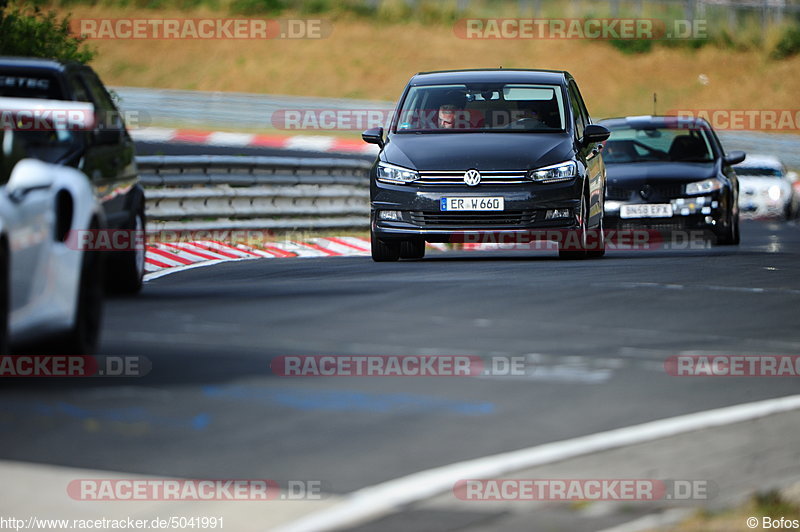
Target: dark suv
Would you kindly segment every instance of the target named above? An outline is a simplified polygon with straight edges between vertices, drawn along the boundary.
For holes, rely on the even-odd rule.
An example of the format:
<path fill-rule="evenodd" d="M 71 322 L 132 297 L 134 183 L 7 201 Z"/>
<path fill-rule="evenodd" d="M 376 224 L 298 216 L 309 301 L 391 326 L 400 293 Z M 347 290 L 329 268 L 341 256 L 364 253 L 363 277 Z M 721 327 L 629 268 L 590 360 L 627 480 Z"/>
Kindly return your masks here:
<path fill-rule="evenodd" d="M 489 235 L 521 236 L 542 232 L 559 241 L 560 257 L 574 258 L 603 256 L 604 248 L 602 229 L 605 170 L 600 152 L 610 132 L 592 123 L 575 81 L 568 72 L 556 71 L 491 69 L 419 73 L 410 80 L 400 100 L 387 135 L 380 127 L 363 132 L 363 139 L 382 148 L 371 172 L 371 218 L 372 256 L 375 261 L 390 261 L 402 258 L 423 258 L 426 242 L 460 242 Z M 578 235 L 579 245 L 572 246 L 562 237 L 567 231 Z M 591 232 L 600 238 L 594 245 L 586 245 L 585 238 Z"/>
<path fill-rule="evenodd" d="M 5 97 L 87 102 L 94 106 L 94 126 L 56 138 L 52 135 L 42 135 L 40 131 L 20 132 L 14 138 L 24 143 L 26 156 L 79 169 L 89 177 L 105 212 L 107 229 L 145 231 L 144 192 L 138 180 L 134 145 L 117 106 L 97 75 L 90 67 L 76 63 L 63 63 L 47 59 L 0 57 L 0 97 Z M 136 293 L 141 289 L 144 272 L 145 256 L 144 249 L 134 249 L 114 252 L 108 263 L 108 282 L 113 291 L 125 293 Z"/>

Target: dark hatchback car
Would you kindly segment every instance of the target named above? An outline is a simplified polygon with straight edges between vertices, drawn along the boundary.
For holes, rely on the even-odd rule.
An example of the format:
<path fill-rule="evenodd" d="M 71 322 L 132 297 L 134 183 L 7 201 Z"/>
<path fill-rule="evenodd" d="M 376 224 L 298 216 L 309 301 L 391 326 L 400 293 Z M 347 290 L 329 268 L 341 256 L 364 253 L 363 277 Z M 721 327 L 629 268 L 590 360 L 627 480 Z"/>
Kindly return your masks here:
<path fill-rule="evenodd" d="M 603 199 L 605 172 L 599 145 L 609 134 L 605 128 L 592 123 L 574 79 L 568 72 L 556 71 L 492 69 L 419 73 L 412 78 L 403 92 L 387 133 L 379 127 L 363 132 L 363 139 L 382 148 L 371 172 L 371 220 L 372 256 L 375 261 L 392 261 L 401 258 L 423 258 L 426 242 L 453 242 L 476 241 L 488 235 L 520 236 L 541 231 L 554 236 L 570 230 L 579 236 L 578 246 L 558 237 L 560 256 L 567 258 L 597 257 L 605 253 L 602 238 L 592 246 L 586 245 L 587 228 L 602 235 Z"/>
<path fill-rule="evenodd" d="M 25 155 L 51 163 L 73 167 L 80 170 L 88 176 L 103 207 L 108 230 L 145 231 L 145 210 L 144 190 L 138 180 L 134 143 L 127 130 L 121 114 L 112 98 L 95 72 L 88 66 L 76 63 L 34 58 L 0 57 L 0 97 L 86 102 L 93 104 L 95 125 L 90 129 L 74 130 L 57 136 L 53 131 L 18 130 L 14 136 L 15 142 L 24 144 Z M 145 266 L 145 252 L 142 245 L 135 249 L 113 252 L 109 258 L 107 279 L 111 290 L 122 293 L 136 293 L 141 289 Z"/>
<path fill-rule="evenodd" d="M 669 234 L 678 231 L 701 231 L 721 245 L 736 245 L 740 243 L 738 198 L 739 184 L 732 165 L 742 162 L 745 157 L 744 152 L 737 151 L 726 154 L 717 136 L 709 124 L 704 119 L 654 116 L 641 116 L 603 120 L 599 122 L 612 132 L 605 145 L 604 160 L 607 165 L 607 185 L 605 197 L 605 228 L 610 229 L 650 229 Z"/>

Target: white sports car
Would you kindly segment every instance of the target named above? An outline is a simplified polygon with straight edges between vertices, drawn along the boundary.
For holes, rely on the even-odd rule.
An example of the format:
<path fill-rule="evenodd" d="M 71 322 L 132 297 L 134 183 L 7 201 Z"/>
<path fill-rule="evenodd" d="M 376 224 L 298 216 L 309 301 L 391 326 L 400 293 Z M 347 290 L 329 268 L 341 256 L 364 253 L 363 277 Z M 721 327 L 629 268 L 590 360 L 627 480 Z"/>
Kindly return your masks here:
<path fill-rule="evenodd" d="M 800 198 L 796 196 L 784 165 L 776 157 L 763 155 L 748 155 L 746 160 L 742 164 L 736 165 L 734 169 L 738 177 L 740 186 L 739 199 L 740 212 L 743 217 L 760 218 L 783 218 L 788 219 L 795 216 L 799 208 Z"/>
<path fill-rule="evenodd" d="M 99 336 L 103 299 L 103 257 L 100 252 L 77 249 L 71 236 L 76 231 L 103 228 L 103 213 L 89 180 L 82 172 L 72 168 L 54 165 L 30 158 L 25 139 L 29 132 L 21 131 L 7 116 L 0 128 L 0 350 L 46 346 L 52 353 L 82 355 L 89 354 L 94 350 Z M 74 102 L 61 102 L 72 110 L 85 105 L 88 117 L 92 111 L 91 105 Z M 56 140 L 68 132 L 53 130 L 42 132 Z"/>

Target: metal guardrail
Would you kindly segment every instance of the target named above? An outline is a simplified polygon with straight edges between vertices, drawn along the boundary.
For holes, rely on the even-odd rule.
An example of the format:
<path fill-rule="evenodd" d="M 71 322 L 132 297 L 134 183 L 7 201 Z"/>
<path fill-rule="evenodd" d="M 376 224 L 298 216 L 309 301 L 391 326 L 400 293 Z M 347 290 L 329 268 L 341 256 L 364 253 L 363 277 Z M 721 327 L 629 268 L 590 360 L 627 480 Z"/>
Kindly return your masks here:
<path fill-rule="evenodd" d="M 358 159 L 212 156 L 139 156 L 137 160 L 142 182 L 146 189 L 146 210 L 149 228 L 156 230 L 259 229 L 293 230 L 367 228 L 369 221 L 369 190 L 368 173 L 371 163 Z"/>
<path fill-rule="evenodd" d="M 318 98 L 227 92 L 196 91 L 124 87 L 111 87 L 120 99 L 120 106 L 124 112 L 138 112 L 140 125 L 163 124 L 210 127 L 235 130 L 262 129 L 273 129 L 272 114 L 289 110 L 394 110 L 394 102 L 369 101 L 348 99 Z"/>
<path fill-rule="evenodd" d="M 126 112 L 135 111 L 141 114 L 144 122 L 199 125 L 207 128 L 258 129 L 273 129 L 272 113 L 288 109 L 330 109 L 353 110 L 375 109 L 390 110 L 395 106 L 392 102 L 250 94 L 116 87 L 114 89 L 121 98 L 121 107 Z M 750 131 L 733 131 L 717 130 L 726 150 L 742 150 L 747 152 L 776 156 L 793 169 L 800 169 L 800 135 L 784 133 L 779 134 Z"/>
<path fill-rule="evenodd" d="M 294 230 L 368 228 L 369 198 L 368 173 L 371 163 L 362 159 L 220 156 L 139 156 L 137 160 L 142 184 L 146 187 L 147 211 L 150 227 L 156 230 L 259 229 Z M 800 168 L 800 136 L 758 133 L 724 132 L 719 135 L 727 151 L 740 149 L 750 153 L 773 153 L 791 167 Z"/>

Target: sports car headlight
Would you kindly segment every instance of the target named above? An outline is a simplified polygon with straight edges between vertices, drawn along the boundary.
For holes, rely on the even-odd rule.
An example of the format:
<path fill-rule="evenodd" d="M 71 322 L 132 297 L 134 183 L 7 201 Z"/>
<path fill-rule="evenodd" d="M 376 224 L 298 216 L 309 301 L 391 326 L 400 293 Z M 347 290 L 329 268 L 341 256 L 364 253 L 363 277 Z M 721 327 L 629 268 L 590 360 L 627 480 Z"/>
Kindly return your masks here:
<path fill-rule="evenodd" d="M 528 174 L 528 178 L 537 182 L 548 182 L 572 179 L 577 175 L 577 165 L 573 160 L 529 171 Z"/>
<path fill-rule="evenodd" d="M 687 184 L 685 188 L 685 194 L 690 195 L 703 194 L 722 189 L 723 187 L 723 182 L 716 178 L 713 178 Z"/>
<path fill-rule="evenodd" d="M 393 165 L 388 163 L 380 162 L 377 169 L 377 180 L 385 182 L 399 184 L 405 184 L 413 182 L 420 178 L 419 173 L 413 170 Z"/>

